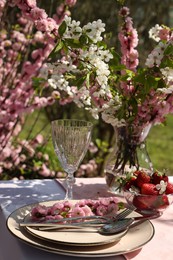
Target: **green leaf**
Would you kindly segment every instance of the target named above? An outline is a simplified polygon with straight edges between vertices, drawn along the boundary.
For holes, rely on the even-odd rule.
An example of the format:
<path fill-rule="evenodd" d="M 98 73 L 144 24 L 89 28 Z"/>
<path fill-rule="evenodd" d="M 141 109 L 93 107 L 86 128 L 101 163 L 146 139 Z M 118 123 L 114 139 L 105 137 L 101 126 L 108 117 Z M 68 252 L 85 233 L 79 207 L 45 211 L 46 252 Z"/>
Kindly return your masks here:
<path fill-rule="evenodd" d="M 129 101 L 128 104 L 129 107 L 133 107 L 133 109 L 132 109 L 134 114 L 137 114 L 138 110 L 138 104 L 136 98 L 133 96 L 132 96 Z"/>
<path fill-rule="evenodd" d="M 125 208 L 125 206 L 124 202 L 118 202 L 118 209 L 120 210 Z"/>
<path fill-rule="evenodd" d="M 81 87 L 84 82 L 86 79 L 86 75 L 83 75 L 85 76 L 78 78 L 75 82 L 74 80 L 73 84 L 79 87 Z"/>
<path fill-rule="evenodd" d="M 63 50 L 65 54 L 67 54 L 69 50 L 68 47 L 64 41 L 63 42 Z"/>
<path fill-rule="evenodd" d="M 66 30 L 67 29 L 67 25 L 65 21 L 63 21 L 59 27 L 58 32 L 61 37 L 62 37 Z"/>
<path fill-rule="evenodd" d="M 65 41 L 66 45 L 72 48 L 82 48 L 83 46 L 79 40 L 75 39 L 67 38 L 69 39 L 65 39 Z"/>
<path fill-rule="evenodd" d="M 105 141 L 99 140 L 101 139 L 96 139 L 96 144 L 101 151 L 106 152 L 108 151 L 108 146 L 109 146 L 107 142 Z"/>
<path fill-rule="evenodd" d="M 41 84 L 43 84 L 46 80 L 44 78 L 34 77 L 32 79 L 33 84 L 33 88 L 36 90 L 39 90 Z"/>
<path fill-rule="evenodd" d="M 144 81 L 144 86 L 142 90 L 141 88 L 141 99 L 144 100 L 146 96 L 150 91 L 152 89 L 157 89 L 159 81 L 156 79 L 158 78 L 154 79 L 156 78 L 150 75 L 147 75 L 147 76 Z"/>
<path fill-rule="evenodd" d="M 117 81 L 118 77 L 116 74 L 112 74 L 114 75 L 109 76 L 109 80 L 112 81 Z"/>
<path fill-rule="evenodd" d="M 125 70 L 126 72 L 126 76 L 132 78 L 135 76 L 134 72 L 131 70 L 127 69 Z"/>
<path fill-rule="evenodd" d="M 97 43 L 98 48 L 99 47 L 104 47 L 102 48 L 107 49 L 107 44 L 105 42 L 101 41 Z"/>
<path fill-rule="evenodd" d="M 155 81 L 160 81 L 162 79 L 159 77 L 155 77 Z"/>
<path fill-rule="evenodd" d="M 63 47 L 64 46 L 63 41 L 60 41 L 56 46 L 54 49 L 55 54 L 56 53 L 60 51 Z"/>
<path fill-rule="evenodd" d="M 86 85 L 89 89 L 90 85 L 90 74 L 89 72 L 86 76 Z"/>
<path fill-rule="evenodd" d="M 125 1 L 126 0 L 117 0 L 118 3 L 123 6 Z"/>
<path fill-rule="evenodd" d="M 87 45 L 89 41 L 87 35 L 83 34 L 82 34 L 79 39 L 79 42 L 83 45 Z"/>
<path fill-rule="evenodd" d="M 125 65 L 121 64 L 116 66 L 115 65 L 115 70 L 118 71 L 124 70 L 126 68 Z"/>
<path fill-rule="evenodd" d="M 100 139 L 96 139 L 95 141 L 97 146 L 100 148 L 101 146 L 101 140 Z"/>
<path fill-rule="evenodd" d="M 167 60 L 163 60 L 161 63 L 160 67 L 163 68 L 167 67 L 172 68 L 173 68 L 173 63 L 172 59 L 165 59 Z"/>
<path fill-rule="evenodd" d="M 164 53 L 164 54 L 169 55 L 173 55 L 173 46 L 172 45 L 168 45 L 165 50 Z"/>
<path fill-rule="evenodd" d="M 55 56 L 64 46 L 63 40 L 62 42 L 61 39 L 49 55 L 48 58 L 52 58 L 55 57 Z"/>

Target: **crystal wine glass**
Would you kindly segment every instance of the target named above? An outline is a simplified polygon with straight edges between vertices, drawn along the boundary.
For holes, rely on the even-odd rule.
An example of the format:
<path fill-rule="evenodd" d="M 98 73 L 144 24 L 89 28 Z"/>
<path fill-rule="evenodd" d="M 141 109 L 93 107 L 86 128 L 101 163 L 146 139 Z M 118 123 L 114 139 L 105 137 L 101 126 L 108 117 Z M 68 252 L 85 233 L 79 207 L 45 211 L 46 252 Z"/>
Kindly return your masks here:
<path fill-rule="evenodd" d="M 81 120 L 69 119 L 62 120 L 55 120 L 51 122 L 52 130 L 52 137 L 54 148 L 59 160 L 60 164 L 67 174 L 66 181 L 67 185 L 67 189 L 65 199 L 69 200 L 73 199 L 73 185 L 75 182 L 74 172 L 78 169 L 79 165 L 83 159 L 88 149 L 90 141 L 91 141 L 92 123 L 85 121 Z"/>

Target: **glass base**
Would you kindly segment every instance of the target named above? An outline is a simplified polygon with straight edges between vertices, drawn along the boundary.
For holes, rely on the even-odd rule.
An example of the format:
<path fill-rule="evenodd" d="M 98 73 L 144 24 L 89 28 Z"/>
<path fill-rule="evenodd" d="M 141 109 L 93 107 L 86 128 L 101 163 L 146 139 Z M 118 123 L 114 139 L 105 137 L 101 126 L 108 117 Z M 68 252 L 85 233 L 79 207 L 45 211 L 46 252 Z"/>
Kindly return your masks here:
<path fill-rule="evenodd" d="M 106 183 L 108 187 L 108 191 L 110 191 L 110 192 L 120 196 L 123 196 L 123 192 L 119 189 L 120 183 L 119 184 L 118 180 L 120 176 L 121 175 L 116 175 L 113 173 L 109 171 L 106 171 L 105 173 Z"/>

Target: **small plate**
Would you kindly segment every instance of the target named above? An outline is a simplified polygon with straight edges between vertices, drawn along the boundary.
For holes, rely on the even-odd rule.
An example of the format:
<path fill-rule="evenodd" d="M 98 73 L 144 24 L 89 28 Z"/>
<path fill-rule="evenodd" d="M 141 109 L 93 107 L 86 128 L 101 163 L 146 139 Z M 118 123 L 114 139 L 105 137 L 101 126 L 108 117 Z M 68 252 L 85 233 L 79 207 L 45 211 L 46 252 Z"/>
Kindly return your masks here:
<path fill-rule="evenodd" d="M 85 237 L 89 235 L 91 238 L 94 233 L 82 234 L 78 234 L 78 235 L 82 241 L 82 244 L 78 243 L 74 245 L 70 245 L 69 242 L 72 243 L 72 240 L 68 238 L 67 244 L 64 240 L 63 243 L 56 241 L 58 240 L 46 239 L 38 237 L 34 234 L 34 235 L 29 232 L 24 228 L 19 226 L 19 223 L 23 222 L 24 217 L 28 214 L 35 205 L 36 204 L 32 204 L 23 207 L 16 210 L 8 217 L 7 222 L 7 226 L 11 233 L 18 238 L 27 243 L 31 245 L 47 251 L 65 255 L 85 257 L 93 257 L 110 256 L 115 255 L 122 254 L 133 251 L 140 248 L 144 245 L 151 240 L 154 234 L 154 228 L 150 221 L 146 221 L 135 227 L 129 229 L 129 231 L 123 236 L 122 236 L 120 241 L 114 238 L 114 241 L 110 241 L 110 236 L 104 236 L 106 243 L 96 241 L 96 245 L 90 244 L 87 246 L 83 246 L 83 242 L 86 238 Z M 50 201 L 48 202 L 44 202 L 44 205 L 52 205 L 57 201 Z M 67 234 L 67 237 L 71 237 L 71 232 L 65 232 L 63 232 Z"/>

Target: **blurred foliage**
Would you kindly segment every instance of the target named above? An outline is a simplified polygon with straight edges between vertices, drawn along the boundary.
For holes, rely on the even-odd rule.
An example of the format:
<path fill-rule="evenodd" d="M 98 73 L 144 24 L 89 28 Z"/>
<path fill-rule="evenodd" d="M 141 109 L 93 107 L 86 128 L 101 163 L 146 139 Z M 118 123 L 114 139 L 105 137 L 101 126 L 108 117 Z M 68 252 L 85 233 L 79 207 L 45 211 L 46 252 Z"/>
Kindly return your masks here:
<path fill-rule="evenodd" d="M 161 125 L 157 125 L 152 128 L 147 139 L 147 141 L 148 151 L 152 161 L 155 168 L 161 171 L 165 170 L 168 175 L 173 175 L 173 116 L 171 115 L 167 117 L 167 121 L 166 126 Z"/>

